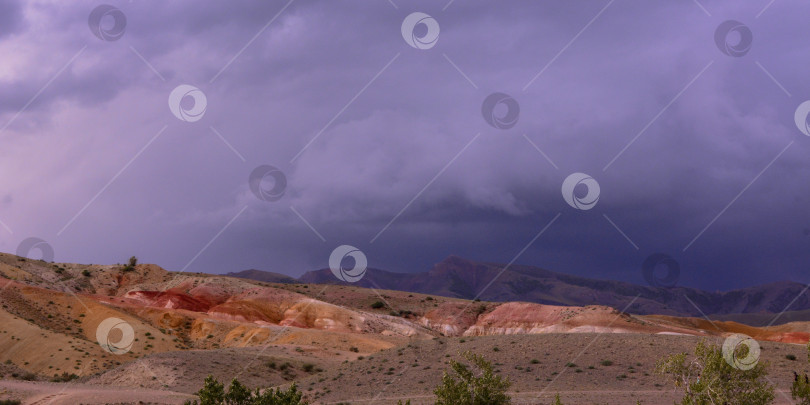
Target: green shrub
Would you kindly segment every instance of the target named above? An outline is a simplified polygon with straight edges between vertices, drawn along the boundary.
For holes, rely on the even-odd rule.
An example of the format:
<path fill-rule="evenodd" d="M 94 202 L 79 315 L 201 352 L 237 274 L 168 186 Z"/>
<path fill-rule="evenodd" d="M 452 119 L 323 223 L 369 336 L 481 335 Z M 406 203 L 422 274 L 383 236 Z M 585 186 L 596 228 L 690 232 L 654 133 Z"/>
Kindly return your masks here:
<path fill-rule="evenodd" d="M 472 363 L 477 370 L 472 370 L 465 364 L 451 360 L 450 367 L 455 375 L 453 376 L 445 372 L 442 378 L 442 383 L 433 391 L 437 398 L 435 405 L 506 405 L 511 404 L 511 398 L 506 394 L 506 390 L 511 386 L 511 382 L 506 378 L 501 377 L 495 374 L 491 362 L 487 361 L 481 356 L 466 351 L 463 356 L 468 362 Z"/>
<path fill-rule="evenodd" d="M 54 374 L 54 377 L 49 381 L 54 382 L 68 382 L 74 379 L 76 379 L 79 377 L 75 374 L 70 374 L 66 372 L 64 372 L 60 375 L 58 374 Z"/>
<path fill-rule="evenodd" d="M 800 376 L 794 372 L 795 376 L 794 381 L 791 388 L 791 392 L 793 399 L 798 400 L 798 405 L 806 405 L 810 404 L 810 385 L 804 377 Z"/>
<path fill-rule="evenodd" d="M 379 309 L 384 307 L 386 305 L 381 301 L 375 301 L 375 302 L 371 304 L 371 308 L 375 309 Z"/>
<path fill-rule="evenodd" d="M 810 405 L 810 380 L 805 373 L 803 377 L 794 371 L 794 381 L 792 385 L 791 390 L 792 398 L 799 401 L 798 404 L 801 405 Z M 810 361 L 810 341 L 807 346 L 808 352 L 808 361 Z"/>
<path fill-rule="evenodd" d="M 130 272 L 135 270 L 135 266 L 137 265 L 138 260 L 135 256 L 131 256 L 127 264 L 122 268 L 122 271 L 126 272 Z"/>
<path fill-rule="evenodd" d="M 36 374 L 29 372 L 25 372 L 19 377 L 21 380 L 28 381 L 33 381 L 37 379 L 37 378 Z"/>

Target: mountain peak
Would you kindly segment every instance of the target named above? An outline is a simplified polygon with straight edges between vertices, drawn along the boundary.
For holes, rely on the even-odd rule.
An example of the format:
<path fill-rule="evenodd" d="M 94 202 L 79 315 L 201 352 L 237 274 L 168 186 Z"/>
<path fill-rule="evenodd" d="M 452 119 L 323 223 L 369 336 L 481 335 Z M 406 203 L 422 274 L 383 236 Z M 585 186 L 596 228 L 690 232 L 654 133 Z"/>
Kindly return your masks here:
<path fill-rule="evenodd" d="M 430 272 L 432 273 L 435 270 L 440 269 L 444 269 L 454 267 L 468 267 L 476 265 L 477 263 L 471 260 L 455 255 L 451 255 L 446 257 L 446 258 L 435 264 Z"/>

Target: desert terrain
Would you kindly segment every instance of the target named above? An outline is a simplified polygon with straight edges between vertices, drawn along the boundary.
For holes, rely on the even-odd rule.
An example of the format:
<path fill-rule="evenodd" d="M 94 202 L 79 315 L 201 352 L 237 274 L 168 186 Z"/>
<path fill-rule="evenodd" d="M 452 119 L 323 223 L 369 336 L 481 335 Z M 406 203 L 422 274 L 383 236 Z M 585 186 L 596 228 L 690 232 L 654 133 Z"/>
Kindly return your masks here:
<path fill-rule="evenodd" d="M 285 280 L 277 283 L 206 274 L 169 272 L 155 265 L 87 265 L 41 262 L 2 253 L 0 257 L 0 399 L 18 400 L 27 404 L 88 404 L 125 403 L 181 404 L 202 386 L 203 379 L 209 374 L 225 382 L 235 377 L 250 387 L 277 387 L 296 383 L 312 404 L 394 404 L 400 399 L 411 399 L 413 404 L 427 404 L 449 361 L 467 350 L 483 355 L 512 381 L 511 395 L 518 404 L 548 404 L 558 392 L 565 404 L 670 404 L 679 397 L 669 382 L 652 371 L 657 360 L 668 354 L 690 351 L 701 338 L 717 343 L 730 333 L 743 333 L 759 340 L 777 392 L 777 403 L 788 403 L 792 372 L 809 372 L 805 345 L 810 337 L 810 325 L 801 321 L 766 327 L 702 318 L 631 314 L 605 305 L 566 306 L 524 302 L 490 302 L 339 284 L 307 284 Z M 103 330 L 108 318 L 132 327 L 132 342 L 121 350 L 108 350 L 126 338 L 126 329 Z"/>

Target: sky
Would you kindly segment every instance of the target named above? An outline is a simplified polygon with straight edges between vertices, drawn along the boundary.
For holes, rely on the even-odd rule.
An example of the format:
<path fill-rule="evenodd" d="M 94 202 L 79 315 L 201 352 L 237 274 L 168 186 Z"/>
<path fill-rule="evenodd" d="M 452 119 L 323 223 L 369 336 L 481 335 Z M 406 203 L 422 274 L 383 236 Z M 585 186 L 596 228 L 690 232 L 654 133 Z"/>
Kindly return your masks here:
<path fill-rule="evenodd" d="M 331 252 L 345 244 L 362 251 L 370 267 L 402 272 L 423 272 L 450 255 L 488 262 L 525 264 L 588 277 L 645 283 L 642 263 L 653 254 L 680 265 L 675 284 L 724 291 L 781 280 L 809 282 L 810 244 L 810 139 L 800 105 L 810 99 L 810 26 L 806 22 L 810 4 L 801 0 L 699 1 L 590 0 L 576 1 L 346 1 L 112 2 L 0 1 L 0 164 L 0 251 L 14 253 L 31 246 L 50 247 L 57 262 L 122 263 L 132 255 L 170 270 L 221 273 L 252 268 L 294 275 L 328 266 Z M 42 251 L 25 249 L 31 257 Z"/>

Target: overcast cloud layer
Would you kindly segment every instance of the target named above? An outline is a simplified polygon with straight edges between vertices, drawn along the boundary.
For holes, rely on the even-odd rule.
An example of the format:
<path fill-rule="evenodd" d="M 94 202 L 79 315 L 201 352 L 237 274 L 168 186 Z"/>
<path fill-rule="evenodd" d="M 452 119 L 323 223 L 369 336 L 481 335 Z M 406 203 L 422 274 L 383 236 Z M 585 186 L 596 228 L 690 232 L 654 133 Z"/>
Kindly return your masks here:
<path fill-rule="evenodd" d="M 644 283 L 640 265 L 650 253 L 668 253 L 681 264 L 680 285 L 727 289 L 786 279 L 807 283 L 810 258 L 810 139 L 794 124 L 794 111 L 810 97 L 810 3 L 800 0 L 708 1 L 453 1 L 299 1 L 161 2 L 112 2 L 127 20 L 119 40 L 105 41 L 91 33 L 87 18 L 99 2 L 0 2 L 0 222 L 0 250 L 13 253 L 24 239 L 38 236 L 53 246 L 57 262 L 117 263 L 133 255 L 168 269 L 219 273 L 255 268 L 295 275 L 327 265 L 330 252 L 339 245 L 355 245 L 367 255 L 369 266 L 397 271 L 423 271 L 450 254 L 489 262 L 516 262 L 584 276 Z M 172 90 L 185 83 L 196 87 L 207 97 L 207 109 L 199 121 L 185 122 L 173 116 L 167 101 Z M 569 207 L 560 192 L 564 179 L 580 171 L 599 181 L 600 199 L 591 210 Z M 260 201 L 249 188 L 248 175 L 261 164 L 278 167 L 289 183 L 281 200 Z M 482 102 L 494 92 L 509 94 L 520 106 L 519 122 L 509 129 L 496 129 L 482 117 Z M 431 15 L 441 28 L 435 46 L 419 50 L 406 43 L 400 27 L 414 11 Z M 754 36 L 750 51 L 739 57 L 725 55 L 715 42 L 715 30 L 727 19 L 742 22 Z M 102 18 L 101 31 L 111 32 L 114 21 Z M 739 40 L 732 31 L 726 39 L 733 45 Z"/>

